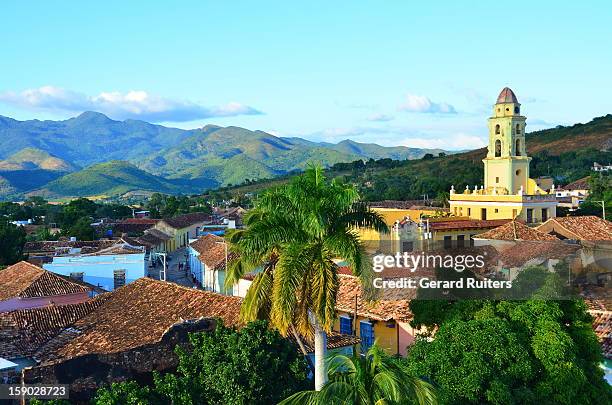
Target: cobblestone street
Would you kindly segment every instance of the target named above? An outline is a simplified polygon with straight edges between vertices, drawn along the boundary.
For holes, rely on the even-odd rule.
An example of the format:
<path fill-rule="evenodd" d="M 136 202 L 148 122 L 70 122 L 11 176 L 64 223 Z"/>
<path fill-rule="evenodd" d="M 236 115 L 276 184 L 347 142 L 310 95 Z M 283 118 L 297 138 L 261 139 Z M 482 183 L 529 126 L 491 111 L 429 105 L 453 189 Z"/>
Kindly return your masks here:
<path fill-rule="evenodd" d="M 188 287 L 192 287 L 195 285 L 192 281 L 187 267 L 188 259 L 187 248 L 181 248 L 167 255 L 167 262 L 166 281 L 172 282 Z M 155 262 L 155 266 L 148 268 L 149 277 L 159 280 L 160 278 L 160 273 L 163 269 L 162 258 L 158 256 Z M 179 269 L 179 264 L 182 264 L 182 268 Z"/>

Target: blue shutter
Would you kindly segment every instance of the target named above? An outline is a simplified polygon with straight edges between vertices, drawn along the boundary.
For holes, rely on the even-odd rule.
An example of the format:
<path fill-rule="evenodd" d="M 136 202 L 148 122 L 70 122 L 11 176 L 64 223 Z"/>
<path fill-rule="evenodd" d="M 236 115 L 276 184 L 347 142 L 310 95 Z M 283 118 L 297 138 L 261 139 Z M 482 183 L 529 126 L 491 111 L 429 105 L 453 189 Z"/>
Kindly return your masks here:
<path fill-rule="evenodd" d="M 373 326 L 370 322 L 364 321 L 360 321 L 360 329 L 361 349 L 361 353 L 365 353 L 374 343 L 374 333 Z"/>
<path fill-rule="evenodd" d="M 339 318 L 340 322 L 340 333 L 348 335 L 352 335 L 353 334 L 352 325 L 352 319 L 348 317 L 344 316 L 340 316 Z"/>

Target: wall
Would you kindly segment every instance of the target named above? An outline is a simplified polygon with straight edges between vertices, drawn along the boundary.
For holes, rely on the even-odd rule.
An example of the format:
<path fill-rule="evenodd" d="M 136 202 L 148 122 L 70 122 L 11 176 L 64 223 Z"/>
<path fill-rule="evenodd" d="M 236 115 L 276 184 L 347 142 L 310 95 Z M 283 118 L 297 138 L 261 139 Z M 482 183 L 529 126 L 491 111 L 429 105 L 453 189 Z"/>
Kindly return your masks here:
<path fill-rule="evenodd" d="M 203 284 L 204 268 L 199 258 L 199 253 L 189 246 L 188 251 L 189 255 L 190 271 L 193 276 L 202 287 Z"/>
<path fill-rule="evenodd" d="M 126 274 L 126 284 L 146 276 L 146 265 L 143 252 L 138 254 L 112 255 L 86 256 L 63 256 L 53 257 L 52 263 L 47 263 L 43 264 L 43 268 L 58 274 L 69 276 L 71 272 L 83 272 L 84 276 L 83 281 L 99 286 L 109 291 L 114 290 L 114 281 L 113 270 L 125 270 Z"/>

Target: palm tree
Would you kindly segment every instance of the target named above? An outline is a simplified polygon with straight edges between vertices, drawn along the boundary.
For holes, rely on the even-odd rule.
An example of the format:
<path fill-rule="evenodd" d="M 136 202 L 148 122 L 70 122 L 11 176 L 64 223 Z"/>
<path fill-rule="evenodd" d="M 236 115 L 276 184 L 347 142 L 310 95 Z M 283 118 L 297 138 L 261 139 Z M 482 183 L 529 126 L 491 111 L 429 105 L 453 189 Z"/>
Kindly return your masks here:
<path fill-rule="evenodd" d="M 409 374 L 399 365 L 397 360 L 385 354 L 379 346 L 374 344 L 363 357 L 355 352 L 352 357 L 334 353 L 328 358 L 329 382 L 319 391 L 307 391 L 299 392 L 282 401 L 279 405 L 332 405 L 343 404 L 358 405 L 411 404 L 415 402 L 419 404 L 437 404 L 436 395 L 432 385 Z"/>
<path fill-rule="evenodd" d="M 324 385 L 326 378 L 324 363 L 326 347 L 326 333 L 331 331 L 336 316 L 335 305 L 339 283 L 334 259 L 340 258 L 347 261 L 356 276 L 364 276 L 368 273 L 362 244 L 357 232 L 356 227 L 372 229 L 382 232 L 388 232 L 388 228 L 380 215 L 371 211 L 367 205 L 359 201 L 359 196 L 354 186 L 325 181 L 321 167 L 310 166 L 303 175 L 296 177 L 287 185 L 268 191 L 258 198 L 254 208 L 245 215 L 244 222 L 247 229 L 235 231 L 228 237 L 234 251 L 240 257 L 233 262 L 228 270 L 226 286 L 234 285 L 244 274 L 259 269 L 247 293 L 241 311 L 242 320 L 268 319 L 284 336 L 291 332 L 300 343 L 300 336 L 314 337 L 315 355 L 315 386 L 318 390 Z"/>

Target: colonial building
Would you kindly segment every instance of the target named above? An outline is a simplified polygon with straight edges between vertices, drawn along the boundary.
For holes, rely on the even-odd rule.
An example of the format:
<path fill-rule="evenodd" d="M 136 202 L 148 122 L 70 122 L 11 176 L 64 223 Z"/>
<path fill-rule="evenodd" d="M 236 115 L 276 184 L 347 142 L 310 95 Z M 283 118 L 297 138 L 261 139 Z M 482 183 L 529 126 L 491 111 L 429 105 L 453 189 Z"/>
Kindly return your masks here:
<path fill-rule="evenodd" d="M 487 220 L 492 219 L 519 219 L 529 223 L 540 223 L 556 216 L 556 201 L 554 191 L 550 194 L 539 186 L 535 180 L 529 177 L 529 164 L 531 159 L 527 154 L 525 135 L 526 117 L 521 115 L 520 104 L 512 90 L 506 87 L 501 92 L 493 109 L 493 116 L 489 118 L 489 141 L 487 155 L 483 160 L 484 166 L 484 185 L 476 186 L 472 190 L 468 185 L 464 191 L 456 191 L 453 186 L 450 191 L 450 202 L 451 213 L 456 216 L 466 216 L 473 219 Z"/>

